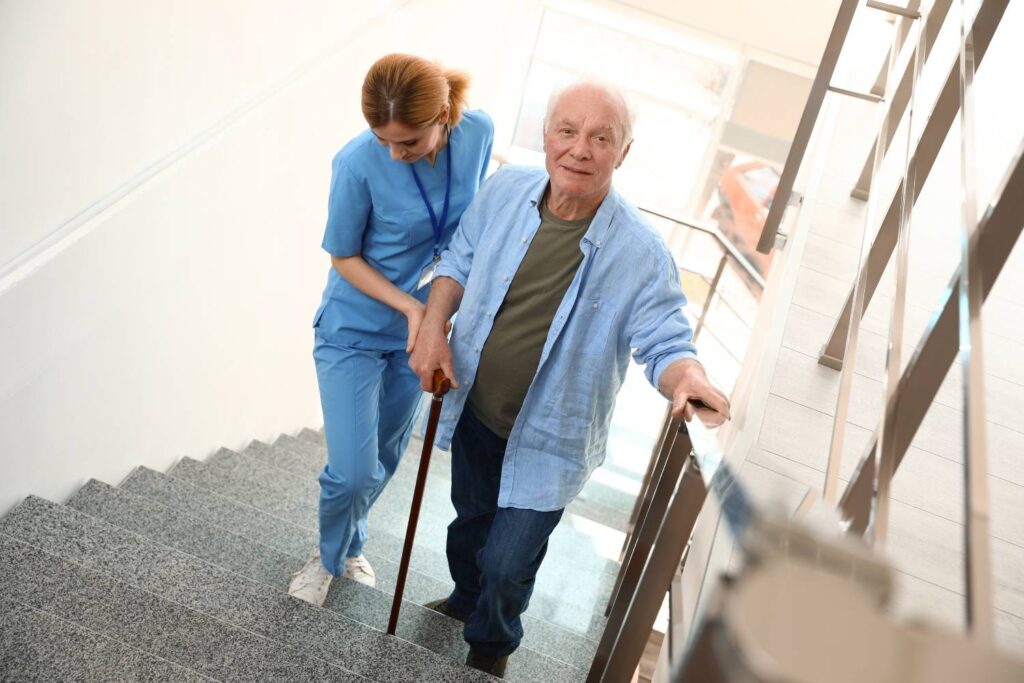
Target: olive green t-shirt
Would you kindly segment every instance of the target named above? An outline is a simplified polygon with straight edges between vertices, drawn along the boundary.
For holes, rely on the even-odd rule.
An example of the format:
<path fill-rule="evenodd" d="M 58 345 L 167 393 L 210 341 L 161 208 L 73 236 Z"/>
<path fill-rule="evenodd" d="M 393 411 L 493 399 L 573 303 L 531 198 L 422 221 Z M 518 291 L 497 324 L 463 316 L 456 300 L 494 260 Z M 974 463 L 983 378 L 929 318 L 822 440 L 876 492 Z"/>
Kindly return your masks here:
<path fill-rule="evenodd" d="M 491 431 L 507 439 L 536 372 L 552 320 L 583 258 L 579 243 L 594 217 L 565 222 L 547 210 L 546 197 L 541 203 L 541 223 L 511 283 L 482 350 L 474 385 L 467 399 L 469 408 Z"/>

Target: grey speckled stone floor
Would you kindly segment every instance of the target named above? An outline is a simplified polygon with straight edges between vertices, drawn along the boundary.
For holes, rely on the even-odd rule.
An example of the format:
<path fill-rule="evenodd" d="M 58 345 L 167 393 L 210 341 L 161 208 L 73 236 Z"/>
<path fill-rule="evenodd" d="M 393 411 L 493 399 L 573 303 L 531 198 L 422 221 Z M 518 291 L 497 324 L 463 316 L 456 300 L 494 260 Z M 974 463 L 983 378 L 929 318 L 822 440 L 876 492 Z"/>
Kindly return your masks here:
<path fill-rule="evenodd" d="M 49 555 L 54 563 L 63 561 L 62 567 L 74 565 L 177 605 L 291 649 L 304 650 L 329 663 L 346 668 L 374 681 L 440 681 L 466 683 L 490 680 L 484 675 L 466 669 L 420 647 L 369 628 L 327 610 L 313 608 L 278 591 L 163 545 L 151 542 L 72 509 L 30 496 L 0 520 L 0 533 Z M 26 575 L 41 583 L 55 580 L 55 571 Z M 290 680 L 316 680 L 299 677 Z"/>
<path fill-rule="evenodd" d="M 221 497 L 205 489 L 190 485 L 145 468 L 139 468 L 122 483 L 120 488 L 175 508 L 215 526 L 232 530 L 240 536 L 257 541 L 292 558 L 289 572 L 304 561 L 317 538 L 314 530 L 295 526 L 266 514 L 262 511 Z M 464 656 L 465 645 L 461 638 L 461 626 L 432 623 L 430 611 L 423 614 L 418 605 L 446 594 L 451 588 L 450 582 L 412 571 L 408 577 L 404 594 L 407 601 L 416 605 L 404 609 L 399 628 L 399 635 L 435 651 L 445 652 L 454 657 Z M 587 668 L 597 643 L 578 634 L 561 629 L 551 623 L 526 616 L 524 646 L 578 668 Z M 331 608 L 376 628 L 384 629 L 390 607 L 390 598 L 367 596 L 362 586 L 350 586 L 344 579 L 331 594 Z M 392 594 L 398 564 L 368 551 L 368 556 L 376 570 L 379 590 Z M 397 538 L 388 549 L 400 554 Z"/>
<path fill-rule="evenodd" d="M 177 604 L 54 557 L 11 539 L 1 539 L 0 544 L 0 567 L 5 576 L 44 577 L 48 580 L 6 582 L 2 590 L 12 599 L 221 681 L 271 680 L 324 680 L 354 683 L 360 679 L 352 673 L 296 649 L 229 625 Z"/>
<path fill-rule="evenodd" d="M 129 680 L 152 681 L 320 680 L 414 683 L 484 683 L 494 678 L 462 666 L 467 649 L 458 622 L 421 607 L 421 603 L 447 594 L 451 586 L 444 554 L 445 527 L 451 519 L 449 454 L 434 451 L 397 638 L 384 634 L 421 446 L 414 437 L 405 459 L 371 514 L 369 556 L 378 574 L 377 590 L 343 579 L 335 581 L 324 609 L 313 608 L 284 594 L 290 573 L 300 566 L 316 542 L 317 475 L 327 456 L 321 432 L 305 429 L 294 437 L 283 435 L 270 444 L 254 442 L 238 453 L 223 448 L 202 462 L 185 457 L 166 474 L 139 467 L 117 487 L 90 480 L 63 505 L 30 496 L 0 520 L 0 571 L 28 579 L 0 586 L 0 670 L 3 680 Z M 555 534 L 524 623 L 525 637 L 521 649 L 510 660 L 506 680 L 528 683 L 570 683 L 584 679 L 603 627 L 602 610 L 614 580 L 620 531 L 632 500 L 617 484 L 595 483 L 568 510 Z"/>
<path fill-rule="evenodd" d="M 196 683 L 215 680 L 111 638 L 78 626 L 0 594 L 0 677 L 5 682 L 17 683 L 32 681 L 128 681 Z"/>
<path fill-rule="evenodd" d="M 567 519 L 556 528 L 526 619 L 543 619 L 565 631 L 593 641 L 599 639 L 603 624 L 601 614 L 614 580 L 613 564 L 595 551 L 593 537 L 572 527 L 573 517 Z M 317 488 L 313 476 L 302 476 L 261 463 L 251 454 L 251 446 L 242 453 L 221 450 L 204 463 L 184 457 L 169 473 L 172 477 L 195 486 L 206 488 L 237 502 L 254 505 L 270 515 L 283 518 L 291 524 L 311 530 L 316 530 Z M 428 480 L 411 566 L 413 570 L 450 586 L 446 558 L 441 550 L 445 545 L 445 529 L 452 517 L 446 479 L 435 477 Z M 398 561 L 408 513 L 408 502 L 402 495 L 403 490 L 411 497 L 411 479 L 415 473 L 415 461 L 400 465 L 398 473 L 375 505 L 369 519 L 370 541 L 375 556 Z M 608 553 L 618 553 L 621 536 L 616 536 Z"/>

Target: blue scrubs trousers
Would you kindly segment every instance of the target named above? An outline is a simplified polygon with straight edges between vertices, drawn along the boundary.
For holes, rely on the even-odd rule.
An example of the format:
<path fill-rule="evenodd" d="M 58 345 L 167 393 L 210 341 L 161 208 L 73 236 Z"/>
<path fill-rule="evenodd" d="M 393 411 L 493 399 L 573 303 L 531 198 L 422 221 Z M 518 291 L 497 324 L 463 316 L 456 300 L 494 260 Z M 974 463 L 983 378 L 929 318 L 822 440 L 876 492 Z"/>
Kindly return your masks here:
<path fill-rule="evenodd" d="M 408 354 L 404 351 L 375 351 L 353 348 L 329 341 L 317 334 L 313 353 L 315 361 L 324 420 L 324 428 L 328 452 L 327 463 L 319 478 L 321 490 L 319 505 L 320 548 L 323 566 L 336 577 L 344 573 L 344 558 L 360 556 L 367 538 L 367 518 L 369 510 L 395 471 L 409 440 L 417 407 L 422 395 L 418 378 L 408 366 Z"/>

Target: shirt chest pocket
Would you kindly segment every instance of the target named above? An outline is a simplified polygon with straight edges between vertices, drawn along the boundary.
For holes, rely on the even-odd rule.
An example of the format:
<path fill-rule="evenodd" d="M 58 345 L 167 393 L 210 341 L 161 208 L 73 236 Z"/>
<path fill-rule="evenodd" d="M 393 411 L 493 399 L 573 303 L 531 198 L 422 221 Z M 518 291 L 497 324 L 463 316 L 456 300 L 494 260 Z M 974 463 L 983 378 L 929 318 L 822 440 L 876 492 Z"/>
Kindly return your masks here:
<path fill-rule="evenodd" d="M 590 297 L 580 299 L 574 315 L 573 336 L 577 338 L 571 341 L 578 346 L 578 353 L 589 356 L 604 356 L 608 348 L 614 348 L 621 333 L 621 325 L 618 308 L 606 299 Z"/>
<path fill-rule="evenodd" d="M 409 248 L 433 240 L 433 232 L 429 218 L 424 206 L 418 208 L 400 209 L 374 209 L 372 220 L 373 232 L 367 236 L 372 243 L 379 244 L 385 244 L 403 248 Z"/>

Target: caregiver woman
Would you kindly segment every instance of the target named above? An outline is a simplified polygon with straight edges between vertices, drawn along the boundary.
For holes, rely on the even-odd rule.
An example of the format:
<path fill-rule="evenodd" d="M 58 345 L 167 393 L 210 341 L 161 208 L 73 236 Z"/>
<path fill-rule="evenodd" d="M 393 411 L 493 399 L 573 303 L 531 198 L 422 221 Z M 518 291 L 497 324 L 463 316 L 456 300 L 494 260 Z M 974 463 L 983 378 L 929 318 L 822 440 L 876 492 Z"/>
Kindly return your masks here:
<path fill-rule="evenodd" d="M 305 565 L 291 579 L 289 594 L 313 604 L 323 605 L 332 577 L 342 575 L 373 587 L 375 573 L 363 554 L 369 510 L 396 469 L 409 440 L 417 404 L 422 394 L 418 379 L 408 366 L 408 355 L 423 314 L 433 267 L 486 173 L 492 146 L 493 124 L 483 111 L 464 111 L 468 78 L 461 72 L 445 70 L 428 60 L 394 53 L 383 57 L 370 68 L 362 87 L 362 112 L 370 128 L 347 143 L 333 159 L 327 223 L 322 246 L 332 259 L 327 284 L 314 320 L 315 338 L 314 355 L 325 425 L 328 460 L 320 476 L 319 524 L 320 542 Z"/>

